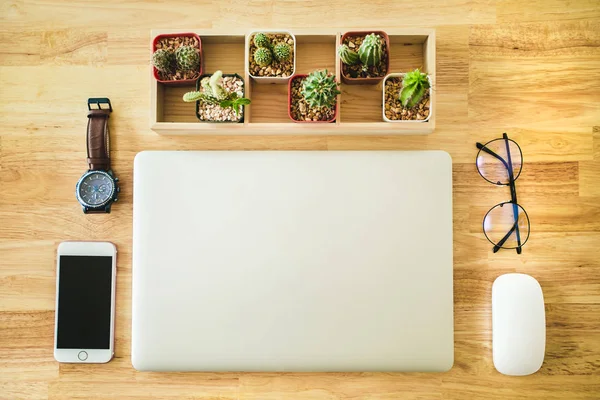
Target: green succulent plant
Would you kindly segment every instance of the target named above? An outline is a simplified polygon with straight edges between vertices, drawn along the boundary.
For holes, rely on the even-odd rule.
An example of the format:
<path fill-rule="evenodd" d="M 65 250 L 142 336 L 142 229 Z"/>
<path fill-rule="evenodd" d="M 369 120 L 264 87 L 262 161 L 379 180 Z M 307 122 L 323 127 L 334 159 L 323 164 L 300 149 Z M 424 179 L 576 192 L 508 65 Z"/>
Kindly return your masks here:
<path fill-rule="evenodd" d="M 175 56 L 173 52 L 163 49 L 158 49 L 153 53 L 152 58 L 152 63 L 155 68 L 159 71 L 164 72 L 169 72 L 174 70 L 175 60 Z"/>
<path fill-rule="evenodd" d="M 354 65 L 359 63 L 360 62 L 360 58 L 358 54 L 349 48 L 347 45 L 344 44 L 339 47 L 338 52 L 339 55 L 342 62 L 347 65 Z"/>
<path fill-rule="evenodd" d="M 262 67 L 267 66 L 271 64 L 273 60 L 273 56 L 270 49 L 264 48 L 257 48 L 254 53 L 254 59 L 257 64 Z"/>
<path fill-rule="evenodd" d="M 201 90 L 188 92 L 183 95 L 183 102 L 193 102 L 198 101 L 210 104 L 216 104 L 223 108 L 232 108 L 238 116 L 240 112 L 240 108 L 251 103 L 250 99 L 240 97 L 236 92 L 230 93 L 223 87 L 222 71 L 218 70 L 209 77 L 204 77 L 200 82 Z"/>
<path fill-rule="evenodd" d="M 358 54 L 361 62 L 367 66 L 375 66 L 379 64 L 383 56 L 383 45 L 382 40 L 380 36 L 373 33 L 366 36 L 363 41 L 358 50 Z"/>
<path fill-rule="evenodd" d="M 183 71 L 194 71 L 199 69 L 200 63 L 200 56 L 199 52 L 197 48 L 193 46 L 181 46 L 175 50 L 175 54 L 178 68 Z"/>
<path fill-rule="evenodd" d="M 270 48 L 271 46 L 271 42 L 268 36 L 264 33 L 258 33 L 254 35 L 253 41 L 257 48 Z"/>
<path fill-rule="evenodd" d="M 273 55 L 276 60 L 280 62 L 288 61 L 290 60 L 292 55 L 292 51 L 291 46 L 286 43 L 277 43 L 273 48 Z"/>
<path fill-rule="evenodd" d="M 329 107 L 335 105 L 337 99 L 336 96 L 341 93 L 338 89 L 338 86 L 333 75 L 329 74 L 327 70 L 321 70 L 313 72 L 305 78 L 302 84 L 302 94 L 309 106 L 319 108 L 324 106 Z"/>
<path fill-rule="evenodd" d="M 402 83 L 402 88 L 399 95 L 399 98 L 403 106 L 411 108 L 418 104 L 421 100 L 426 92 L 430 87 L 430 83 L 427 74 L 421 72 L 418 68 L 413 71 L 406 73 L 403 78 Z"/>
<path fill-rule="evenodd" d="M 224 100 L 228 98 L 228 94 L 227 90 L 223 86 L 223 80 L 222 75 L 224 74 L 219 70 L 212 74 L 209 80 L 209 86 L 211 90 L 213 96 L 219 100 Z"/>

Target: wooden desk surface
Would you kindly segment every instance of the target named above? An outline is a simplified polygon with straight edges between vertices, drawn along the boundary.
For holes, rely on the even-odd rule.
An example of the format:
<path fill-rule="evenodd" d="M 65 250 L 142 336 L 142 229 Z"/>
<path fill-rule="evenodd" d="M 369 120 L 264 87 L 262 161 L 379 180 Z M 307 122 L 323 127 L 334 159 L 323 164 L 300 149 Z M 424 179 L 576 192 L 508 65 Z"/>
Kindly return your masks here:
<path fill-rule="evenodd" d="M 521 0 L 425 1 L 310 1 L 304 2 L 256 0 L 238 7 L 233 1 L 205 2 L 42 1 L 6 0 L 0 10 L 0 399 L 140 398 L 205 399 L 600 399 L 600 5 L 597 1 Z M 136 152 L 147 149 L 445 149 L 454 159 L 455 365 L 450 372 L 442 374 L 211 374 L 137 373 L 130 364 L 131 295 L 132 163 Z M 437 28 L 437 130 L 428 137 L 330 137 L 255 137 L 233 136 L 161 137 L 149 130 L 149 33 L 152 28 L 226 29 L 231 25 L 239 28 L 368 27 L 388 28 L 406 25 Z M 55 249 L 61 240 L 112 240 L 119 248 L 115 360 L 105 365 L 58 365 L 52 355 L 55 287 Z M 516 271 L 531 274 L 539 280 L 545 293 L 547 320 L 546 358 L 541 370 L 533 376 L 514 378 L 499 375 L 492 366 L 490 285 L 499 274 Z M 509 190 L 486 183 L 475 170 L 475 142 L 497 138 L 505 131 L 522 146 L 525 164 L 516 190 L 532 221 L 532 234 L 520 257 L 510 250 L 493 254 L 481 230 L 482 215 L 494 204 L 509 198 Z M 74 197 L 74 185 L 85 170 L 85 99 L 92 96 L 110 96 L 116 110 L 112 119 L 112 154 L 116 173 L 121 178 L 122 196 L 110 215 L 83 215 Z"/>

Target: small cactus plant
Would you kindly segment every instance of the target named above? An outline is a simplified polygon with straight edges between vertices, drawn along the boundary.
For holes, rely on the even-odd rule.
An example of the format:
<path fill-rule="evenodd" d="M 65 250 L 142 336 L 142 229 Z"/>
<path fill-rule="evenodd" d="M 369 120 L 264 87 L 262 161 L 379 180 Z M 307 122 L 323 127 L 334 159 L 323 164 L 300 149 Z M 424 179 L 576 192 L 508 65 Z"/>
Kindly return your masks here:
<path fill-rule="evenodd" d="M 177 64 L 179 69 L 183 71 L 191 71 L 198 70 L 200 65 L 200 56 L 197 48 L 190 46 L 181 46 L 176 49 L 175 53 Z"/>
<path fill-rule="evenodd" d="M 276 60 L 280 62 L 282 62 L 290 60 L 292 53 L 291 47 L 288 44 L 284 43 L 277 43 L 273 48 L 273 55 Z"/>
<path fill-rule="evenodd" d="M 254 37 L 253 41 L 257 48 L 269 48 L 271 47 L 271 43 L 269 37 L 264 33 L 258 33 L 254 35 Z"/>
<path fill-rule="evenodd" d="M 193 102 L 198 101 L 210 104 L 218 105 L 223 108 L 232 108 L 238 116 L 240 114 L 240 110 L 244 105 L 248 105 L 251 101 L 247 98 L 241 97 L 235 92 L 228 92 L 223 86 L 223 73 L 219 70 L 209 77 L 204 77 L 200 82 L 201 90 L 188 92 L 183 95 L 183 102 Z"/>
<path fill-rule="evenodd" d="M 338 89 L 338 86 L 333 75 L 329 74 L 327 70 L 321 70 L 319 71 L 314 71 L 304 79 L 302 86 L 302 95 L 310 107 L 319 108 L 324 107 L 332 107 L 336 102 L 336 96 L 341 93 Z"/>
<path fill-rule="evenodd" d="M 354 65 L 360 62 L 360 58 L 358 54 L 350 49 L 346 44 L 339 46 L 338 53 L 342 62 L 347 65 Z"/>
<path fill-rule="evenodd" d="M 165 49 L 158 49 L 153 53 L 152 58 L 152 63 L 155 68 L 159 71 L 166 73 L 171 71 L 174 69 L 175 61 L 175 57 L 174 53 Z"/>
<path fill-rule="evenodd" d="M 365 37 L 358 51 L 359 58 L 362 63 L 367 66 L 374 66 L 378 65 L 381 61 L 383 56 L 383 46 L 382 41 L 380 36 L 375 34 L 376 33 L 371 33 Z"/>
<path fill-rule="evenodd" d="M 400 100 L 403 106 L 411 108 L 419 103 L 426 92 L 431 87 L 426 73 L 421 73 L 418 68 L 413 71 L 406 73 L 403 78 L 402 84 L 402 88 L 399 95 Z"/>
<path fill-rule="evenodd" d="M 209 85 L 211 89 L 212 95 L 219 100 L 223 100 L 227 99 L 228 93 L 223 85 L 222 71 L 218 70 L 212 75 L 209 80 Z"/>
<path fill-rule="evenodd" d="M 254 59 L 257 64 L 262 67 L 270 65 L 273 59 L 272 53 L 271 53 L 270 49 L 265 48 L 261 47 L 262 48 L 257 48 L 254 53 Z"/>

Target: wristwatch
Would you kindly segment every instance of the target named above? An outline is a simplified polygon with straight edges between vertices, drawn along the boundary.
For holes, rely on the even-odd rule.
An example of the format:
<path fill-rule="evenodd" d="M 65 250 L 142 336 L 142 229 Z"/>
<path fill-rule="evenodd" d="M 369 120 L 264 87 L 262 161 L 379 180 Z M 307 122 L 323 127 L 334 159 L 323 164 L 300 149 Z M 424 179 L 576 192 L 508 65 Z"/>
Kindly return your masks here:
<path fill-rule="evenodd" d="M 112 111 L 112 107 L 109 98 L 88 98 L 87 150 L 87 161 L 89 165 L 88 171 L 83 174 L 76 186 L 76 198 L 82 206 L 84 213 L 110 213 L 112 203 L 118 201 L 119 186 L 118 181 L 110 167 L 110 156 L 108 120 Z"/>

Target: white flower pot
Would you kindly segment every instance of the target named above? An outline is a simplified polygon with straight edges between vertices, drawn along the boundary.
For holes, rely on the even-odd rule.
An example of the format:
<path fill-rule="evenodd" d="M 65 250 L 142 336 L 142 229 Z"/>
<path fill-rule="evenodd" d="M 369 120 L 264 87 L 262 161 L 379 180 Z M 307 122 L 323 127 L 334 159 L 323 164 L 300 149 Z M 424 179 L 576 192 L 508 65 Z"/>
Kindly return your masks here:
<path fill-rule="evenodd" d="M 287 84 L 290 79 L 296 72 L 296 37 L 290 31 L 277 29 L 275 30 L 256 30 L 251 32 L 246 35 L 245 52 L 246 50 L 246 62 L 245 69 L 248 75 L 254 80 L 258 83 L 266 83 Z M 256 76 L 251 74 L 249 70 L 250 58 L 250 42 L 252 38 L 256 33 L 270 33 L 289 34 L 293 40 L 293 68 L 289 77 L 274 77 Z"/>
<path fill-rule="evenodd" d="M 385 91 L 386 83 L 388 79 L 394 77 L 398 77 L 402 78 L 406 73 L 391 73 L 386 75 L 383 81 L 382 90 L 382 114 L 384 122 L 401 123 L 421 123 L 428 122 L 432 115 L 433 111 L 433 101 L 431 101 L 432 95 L 432 84 L 431 79 L 428 75 L 428 79 L 430 83 L 429 93 L 430 97 L 430 103 L 429 114 L 427 118 L 422 120 L 391 120 L 385 116 Z"/>

